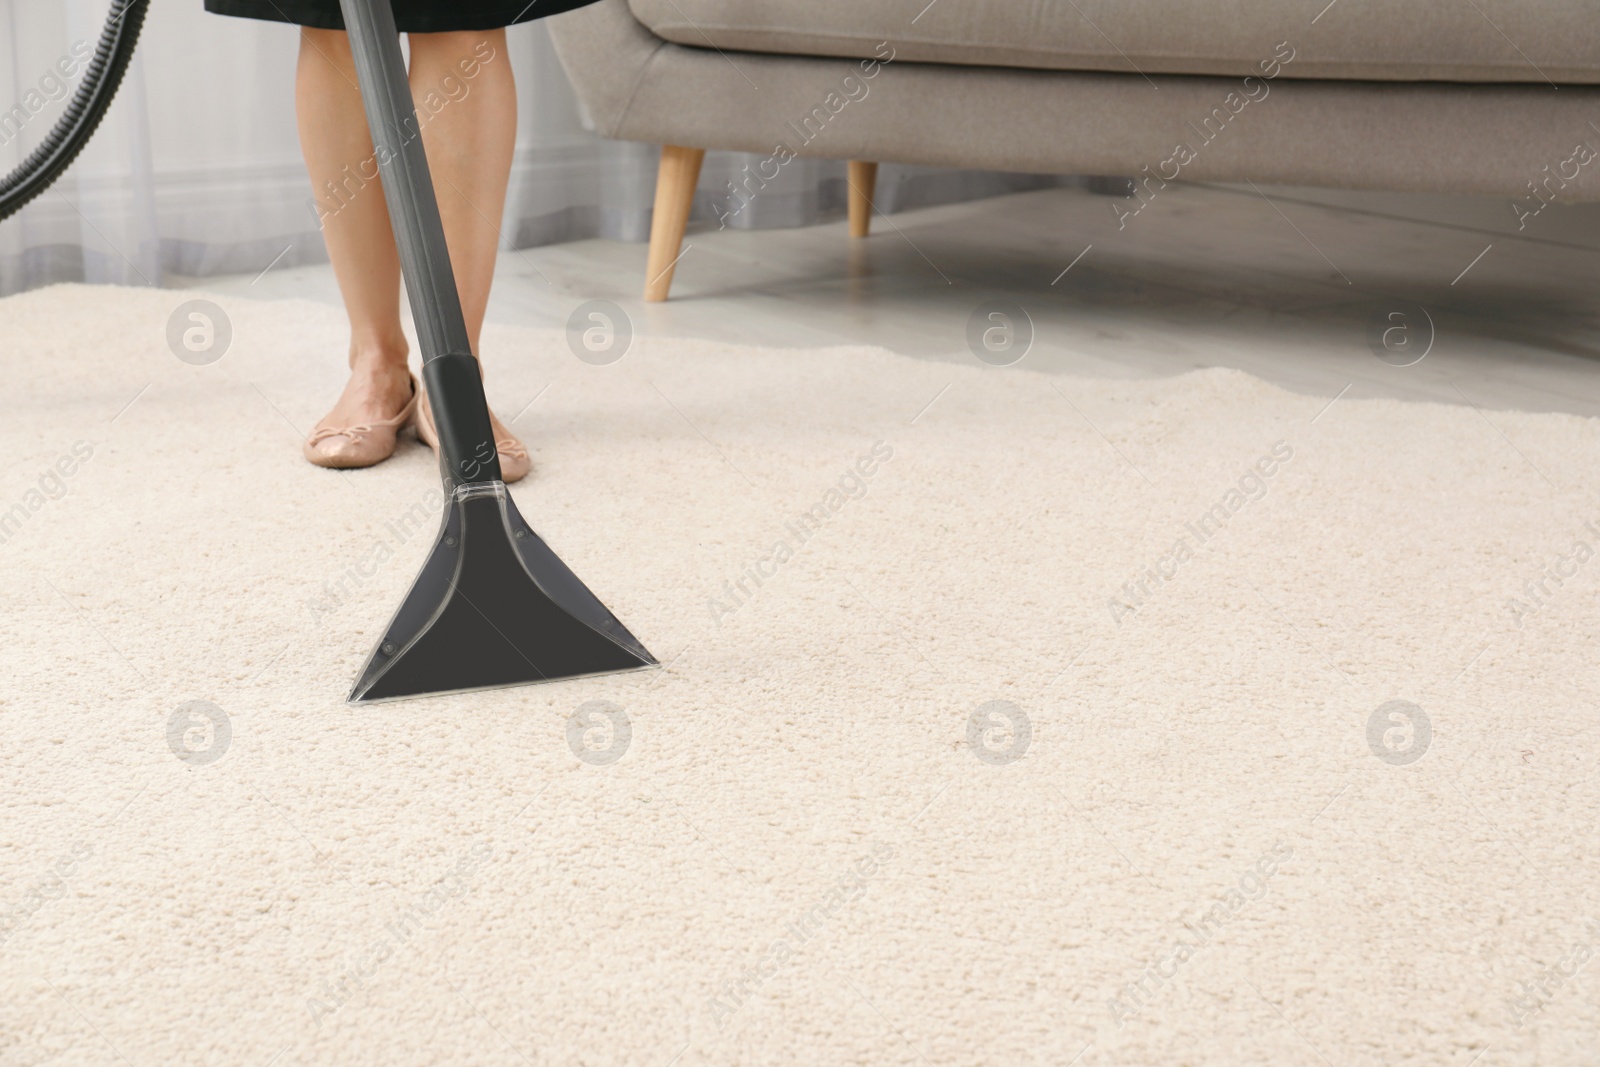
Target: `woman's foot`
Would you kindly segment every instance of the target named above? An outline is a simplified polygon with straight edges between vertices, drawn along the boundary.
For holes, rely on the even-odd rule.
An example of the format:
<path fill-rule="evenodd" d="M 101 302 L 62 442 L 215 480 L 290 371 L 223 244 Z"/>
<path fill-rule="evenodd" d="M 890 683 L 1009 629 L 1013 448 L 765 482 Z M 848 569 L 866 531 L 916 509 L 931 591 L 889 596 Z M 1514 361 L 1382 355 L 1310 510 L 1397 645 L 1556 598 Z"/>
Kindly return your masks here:
<path fill-rule="evenodd" d="M 304 456 L 313 464 L 324 467 L 345 469 L 371 466 L 389 457 L 395 450 L 398 434 L 413 418 L 420 389 L 407 367 L 402 363 L 367 368 L 359 366 L 353 370 L 341 396 L 330 413 L 322 419 L 303 445 Z"/>
<path fill-rule="evenodd" d="M 526 476 L 531 470 L 531 459 L 525 446 L 498 418 L 491 409 L 490 418 L 501 470 L 502 480 L 507 484 L 517 482 Z M 416 424 L 418 437 L 438 454 L 439 443 L 426 392 L 422 391 L 417 409 Z"/>

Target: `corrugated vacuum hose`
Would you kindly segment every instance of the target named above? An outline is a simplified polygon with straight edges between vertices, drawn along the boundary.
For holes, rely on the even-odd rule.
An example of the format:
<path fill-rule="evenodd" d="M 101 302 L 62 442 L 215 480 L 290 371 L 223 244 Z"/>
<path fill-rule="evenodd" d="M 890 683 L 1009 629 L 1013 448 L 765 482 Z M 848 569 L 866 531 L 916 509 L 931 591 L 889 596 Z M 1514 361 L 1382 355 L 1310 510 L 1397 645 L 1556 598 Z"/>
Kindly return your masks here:
<path fill-rule="evenodd" d="M 148 0 L 113 0 L 106 21 L 93 56 L 67 108 L 39 146 L 23 162 L 0 181 L 0 221 L 12 215 L 45 190 L 72 163 L 100 123 L 115 96 L 135 48 L 148 6 Z"/>

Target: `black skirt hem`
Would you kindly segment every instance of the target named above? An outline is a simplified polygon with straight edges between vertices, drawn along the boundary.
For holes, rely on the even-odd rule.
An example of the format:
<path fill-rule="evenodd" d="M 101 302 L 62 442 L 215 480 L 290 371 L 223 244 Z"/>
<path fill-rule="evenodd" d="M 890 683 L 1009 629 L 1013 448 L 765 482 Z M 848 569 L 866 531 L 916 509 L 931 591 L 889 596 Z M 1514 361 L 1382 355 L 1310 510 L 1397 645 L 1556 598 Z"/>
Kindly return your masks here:
<path fill-rule="evenodd" d="M 513 3 L 484 3 L 466 4 L 419 0 L 397 0 L 393 5 L 398 32 L 407 33 L 457 32 L 495 29 L 530 21 L 582 7 L 597 0 L 517 0 Z M 337 0 L 204 0 L 205 10 L 215 14 L 286 23 L 318 29 L 345 30 L 345 25 Z"/>

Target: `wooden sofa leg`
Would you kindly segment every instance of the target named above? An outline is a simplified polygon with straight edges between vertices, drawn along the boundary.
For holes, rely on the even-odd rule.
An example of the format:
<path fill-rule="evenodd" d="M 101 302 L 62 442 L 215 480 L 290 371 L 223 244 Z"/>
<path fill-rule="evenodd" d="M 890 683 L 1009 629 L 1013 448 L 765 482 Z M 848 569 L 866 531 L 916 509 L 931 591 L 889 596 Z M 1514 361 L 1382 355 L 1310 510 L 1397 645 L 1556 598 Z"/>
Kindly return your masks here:
<path fill-rule="evenodd" d="M 664 145 L 658 171 L 643 300 L 649 302 L 661 302 L 667 299 L 690 211 L 705 150 L 674 145 Z"/>
<path fill-rule="evenodd" d="M 849 187 L 848 200 L 849 233 L 852 238 L 865 237 L 869 235 L 872 203 L 878 166 L 877 162 L 852 161 L 848 163 L 847 179 Z"/>

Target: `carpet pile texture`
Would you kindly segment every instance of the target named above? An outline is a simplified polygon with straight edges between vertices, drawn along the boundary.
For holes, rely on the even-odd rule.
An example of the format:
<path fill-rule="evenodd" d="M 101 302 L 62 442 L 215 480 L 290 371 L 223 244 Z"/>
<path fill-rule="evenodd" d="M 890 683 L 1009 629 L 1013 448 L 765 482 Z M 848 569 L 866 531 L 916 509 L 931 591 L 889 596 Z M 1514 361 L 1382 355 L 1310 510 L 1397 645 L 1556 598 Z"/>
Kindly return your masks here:
<path fill-rule="evenodd" d="M 208 327 L 183 308 L 206 294 L 62 285 L 0 301 L 0 605 L 0 1061 L 6 1064 L 695 1065 L 1580 1065 L 1600 1061 L 1600 646 L 1600 425 L 1591 420 L 1459 406 L 1297 396 L 1225 369 L 1154 381 L 1092 381 L 857 350 L 754 350 L 641 337 L 610 366 L 575 359 L 563 331 L 487 328 L 490 401 L 528 440 L 537 469 L 513 494 L 537 531 L 666 666 L 652 672 L 356 709 L 343 703 L 353 677 L 430 547 L 440 504 L 433 456 L 409 435 L 391 462 L 346 474 L 311 468 L 298 445 L 340 389 L 346 332 L 337 308 L 220 297 L 228 349 L 213 363 L 194 358 Z"/>

